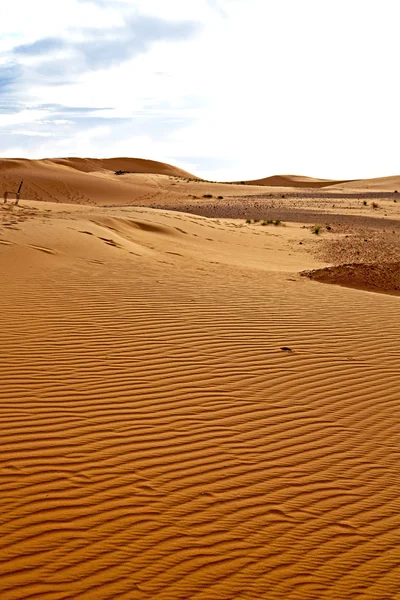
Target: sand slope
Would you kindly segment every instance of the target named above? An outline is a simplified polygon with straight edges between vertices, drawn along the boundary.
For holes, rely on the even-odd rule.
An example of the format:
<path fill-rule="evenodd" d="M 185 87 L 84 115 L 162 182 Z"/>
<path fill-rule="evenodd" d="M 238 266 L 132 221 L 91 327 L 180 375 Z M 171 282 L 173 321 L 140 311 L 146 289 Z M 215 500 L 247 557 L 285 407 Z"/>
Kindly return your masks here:
<path fill-rule="evenodd" d="M 118 599 L 209 600 L 399 598 L 400 486 L 399 360 L 400 310 L 398 298 L 320 284 L 298 276 L 299 270 L 323 267 L 297 244 L 308 234 L 297 225 L 271 229 L 147 209 L 104 209 L 22 202 L 21 208 L 2 208 L 0 238 L 0 275 L 3 309 L 0 313 L 0 463 L 2 487 L 0 498 L 0 596 L 2 600 Z"/>
<path fill-rule="evenodd" d="M 307 276 L 316 281 L 335 284 L 384 293 L 390 293 L 400 295 L 400 262 L 384 262 L 376 264 L 365 264 L 361 263 L 345 264 L 309 271 L 305 271 L 302 275 Z"/>
<path fill-rule="evenodd" d="M 392 192 L 397 191 L 400 195 L 400 176 L 396 176 L 384 177 L 350 181 L 348 182 L 337 182 L 329 189 L 334 190 L 341 190 L 345 191 L 350 190 L 360 190 L 368 192 Z"/>
<path fill-rule="evenodd" d="M 119 204 L 134 203 L 158 186 L 155 178 L 159 175 L 178 177 L 193 177 L 184 171 L 166 164 L 147 160 L 123 158 L 109 159 L 91 159 L 69 158 L 64 159 L 29 160 L 25 159 L 0 159 L 0 188 L 3 194 L 6 190 L 13 191 L 17 190 L 20 180 L 24 179 L 23 190 L 24 197 L 29 199 L 72 203 L 95 204 L 115 203 Z M 118 176 L 113 173 L 118 170 L 131 171 L 140 175 L 133 183 L 124 176 Z"/>

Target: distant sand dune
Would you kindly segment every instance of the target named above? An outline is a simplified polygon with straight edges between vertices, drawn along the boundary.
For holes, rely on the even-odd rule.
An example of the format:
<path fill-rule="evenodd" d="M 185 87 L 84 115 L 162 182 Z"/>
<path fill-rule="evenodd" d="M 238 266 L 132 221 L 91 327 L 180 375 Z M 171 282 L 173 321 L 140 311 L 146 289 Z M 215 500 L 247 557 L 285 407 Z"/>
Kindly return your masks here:
<path fill-rule="evenodd" d="M 279 175 L 241 183 L 216 183 L 204 181 L 181 169 L 165 163 L 135 158 L 122 158 L 100 159 L 70 157 L 66 158 L 35 160 L 19 159 L 0 159 L 0 195 L 7 191 L 16 191 L 22 178 L 24 182 L 22 194 L 26 199 L 78 204 L 108 205 L 157 206 L 174 207 L 196 201 L 206 202 L 210 196 L 215 204 L 224 197 L 234 199 L 241 196 L 264 194 L 297 193 L 305 193 L 320 190 L 323 195 L 358 192 L 400 192 L 400 176 L 381 178 L 368 180 L 336 181 L 291 175 Z"/>
<path fill-rule="evenodd" d="M 304 176 L 286 175 L 277 175 L 255 180 L 245 181 L 249 184 L 260 185 L 271 187 L 307 188 L 323 188 L 344 183 L 349 183 L 346 181 L 339 181 L 313 178 Z"/>
<path fill-rule="evenodd" d="M 357 190 L 367 192 L 394 192 L 396 189 L 400 194 L 400 176 L 382 177 L 378 178 L 354 180 L 333 180 L 317 179 L 303 176 L 285 175 L 279 175 L 256 180 L 250 180 L 245 182 L 248 184 L 259 185 L 268 187 L 291 188 L 321 189 L 324 193 L 328 192 Z"/>
<path fill-rule="evenodd" d="M 384 177 L 350 181 L 351 182 L 336 182 L 334 186 L 332 186 L 332 190 L 336 189 L 345 191 L 349 189 L 362 190 L 369 192 L 392 192 L 396 191 L 400 194 L 400 176 L 390 176 L 388 177 Z"/>
<path fill-rule="evenodd" d="M 298 276 L 300 270 L 323 267 L 297 243 L 316 237 L 296 224 L 274 229 L 148 209 L 75 207 L 23 201 L 21 207 L 0 210 L 1 343 L 0 348 L 0 600 L 43 599 L 282 600 L 399 598 L 400 488 L 399 360 L 400 310 L 398 298 L 320 284 Z"/>

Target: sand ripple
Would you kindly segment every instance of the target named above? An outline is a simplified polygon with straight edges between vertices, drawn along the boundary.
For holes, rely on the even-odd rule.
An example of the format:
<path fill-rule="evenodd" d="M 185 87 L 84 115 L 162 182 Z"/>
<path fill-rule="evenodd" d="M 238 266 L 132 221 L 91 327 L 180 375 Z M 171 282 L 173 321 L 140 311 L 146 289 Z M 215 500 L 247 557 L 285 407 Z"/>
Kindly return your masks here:
<path fill-rule="evenodd" d="M 399 598 L 400 485 L 399 358 L 400 309 L 398 299 L 300 280 L 292 287 L 283 273 L 262 273 L 230 266 L 165 264 L 134 257 L 128 267 L 121 261 L 73 268 L 42 252 L 37 254 L 49 267 L 2 273 L 0 425 L 1 494 L 0 499 L 0 587 L 2 600 L 116 599 L 201 600 Z"/>

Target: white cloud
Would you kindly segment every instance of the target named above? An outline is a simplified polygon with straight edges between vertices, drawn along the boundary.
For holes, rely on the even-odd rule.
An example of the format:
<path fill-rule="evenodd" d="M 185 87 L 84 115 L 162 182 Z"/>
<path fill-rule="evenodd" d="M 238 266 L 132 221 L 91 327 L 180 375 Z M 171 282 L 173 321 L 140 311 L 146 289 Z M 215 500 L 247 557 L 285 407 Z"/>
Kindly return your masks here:
<path fill-rule="evenodd" d="M 19 130 L 14 130 L 10 131 L 10 134 L 15 135 L 21 135 L 31 137 L 53 137 L 55 134 L 31 130 L 17 129 Z"/>
<path fill-rule="evenodd" d="M 48 119 L 57 125 L 56 138 L 38 140 L 37 146 L 22 150 L 32 155 L 90 154 L 94 156 L 129 155 L 172 161 L 177 157 L 200 175 L 220 180 L 260 177 L 275 173 L 298 173 L 324 177 L 343 178 L 386 175 L 400 172 L 395 144 L 400 132 L 396 93 L 398 4 L 396 0 L 336 0 L 332 2 L 317 0 L 175 0 L 110 0 L 106 2 L 77 0 L 15 0 L 6 8 L 0 8 L 0 30 L 7 34 L 0 45 L 2 51 L 44 39 L 71 35 L 78 39 L 80 29 L 97 28 L 98 32 L 119 28 L 134 15 L 145 15 L 170 22 L 191 21 L 199 23 L 203 28 L 198 35 L 180 39 L 157 39 L 141 54 L 96 70 L 66 76 L 55 86 L 52 78 L 38 79 L 24 72 L 15 78 L 17 89 L 14 102 L 29 103 L 31 109 L 9 114 L 0 114 L 0 127 L 19 126 L 26 132 L 48 135 Z M 100 114 L 89 111 L 78 117 L 54 108 L 38 109 L 43 103 L 74 107 L 109 108 Z M 2 143 L 2 152 L 15 154 L 16 142 L 10 139 L 10 149 Z M 17 62 L 37 64 L 38 59 L 19 57 Z M 114 122 L 117 118 L 131 119 L 119 126 Z M 101 59 L 102 46 L 99 42 L 98 51 Z M 2 100 L 0 71 L 0 105 Z"/>
<path fill-rule="evenodd" d="M 46 113 L 45 111 L 37 110 L 24 110 L 18 113 L 4 114 L 0 114 L 0 127 L 15 125 L 34 123 L 40 122 L 43 117 Z"/>

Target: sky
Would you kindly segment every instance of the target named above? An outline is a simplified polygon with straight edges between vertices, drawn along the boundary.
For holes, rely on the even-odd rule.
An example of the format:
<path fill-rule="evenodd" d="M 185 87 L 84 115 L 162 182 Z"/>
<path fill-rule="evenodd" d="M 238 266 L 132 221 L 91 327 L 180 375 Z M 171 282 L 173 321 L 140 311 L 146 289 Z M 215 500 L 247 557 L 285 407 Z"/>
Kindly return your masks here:
<path fill-rule="evenodd" d="M 0 156 L 36 158 L 74 156 L 101 157 L 130 156 L 168 162 L 206 179 L 222 181 L 260 178 L 275 174 L 295 174 L 342 180 L 400 174 L 400 114 L 398 92 L 400 2 L 396 0 L 37 0 L 12 0 L 0 3 Z"/>

